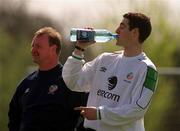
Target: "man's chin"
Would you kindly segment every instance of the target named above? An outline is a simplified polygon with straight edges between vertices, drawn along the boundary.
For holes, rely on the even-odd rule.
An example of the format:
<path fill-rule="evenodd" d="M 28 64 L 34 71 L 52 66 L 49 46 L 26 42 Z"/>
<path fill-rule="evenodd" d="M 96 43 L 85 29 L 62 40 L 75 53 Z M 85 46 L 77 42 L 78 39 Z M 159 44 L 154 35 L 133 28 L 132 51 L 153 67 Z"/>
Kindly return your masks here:
<path fill-rule="evenodd" d="M 32 60 L 33 62 L 37 64 L 39 63 L 37 60 L 33 59 Z"/>
<path fill-rule="evenodd" d="M 116 42 L 117 47 L 118 46 L 120 46 L 122 45 L 118 42 Z"/>

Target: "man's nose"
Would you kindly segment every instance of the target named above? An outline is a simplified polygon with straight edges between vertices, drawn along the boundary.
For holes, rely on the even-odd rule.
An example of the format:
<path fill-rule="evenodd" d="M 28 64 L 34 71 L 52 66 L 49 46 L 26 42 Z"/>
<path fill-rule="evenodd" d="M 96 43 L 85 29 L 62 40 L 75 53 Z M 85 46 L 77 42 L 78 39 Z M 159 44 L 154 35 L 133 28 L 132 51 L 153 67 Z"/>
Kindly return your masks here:
<path fill-rule="evenodd" d="M 120 33 L 120 29 L 118 27 L 115 32 L 118 34 Z"/>
<path fill-rule="evenodd" d="M 31 49 L 31 53 L 35 52 L 36 49 L 33 47 Z"/>

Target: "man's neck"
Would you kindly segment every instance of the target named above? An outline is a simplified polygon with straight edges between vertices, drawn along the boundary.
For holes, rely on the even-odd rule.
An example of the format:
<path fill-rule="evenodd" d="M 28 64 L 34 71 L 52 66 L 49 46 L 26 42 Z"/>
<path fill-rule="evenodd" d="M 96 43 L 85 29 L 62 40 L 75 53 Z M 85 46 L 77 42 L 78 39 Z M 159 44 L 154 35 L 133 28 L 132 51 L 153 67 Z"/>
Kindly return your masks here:
<path fill-rule="evenodd" d="M 54 62 L 47 63 L 39 65 L 39 70 L 43 71 L 47 71 L 53 69 L 56 65 L 57 67 L 58 61 L 54 61 Z"/>
<path fill-rule="evenodd" d="M 128 57 L 131 57 L 136 56 L 142 53 L 143 51 L 141 45 L 137 46 L 127 47 L 124 48 L 124 55 Z"/>

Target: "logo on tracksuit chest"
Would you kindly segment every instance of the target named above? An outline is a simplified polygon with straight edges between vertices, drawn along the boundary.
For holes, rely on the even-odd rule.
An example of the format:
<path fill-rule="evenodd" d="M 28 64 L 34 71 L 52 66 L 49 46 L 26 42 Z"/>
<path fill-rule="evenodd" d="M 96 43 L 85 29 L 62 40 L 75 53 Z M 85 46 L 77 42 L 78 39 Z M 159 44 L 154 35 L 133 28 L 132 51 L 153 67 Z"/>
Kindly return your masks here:
<path fill-rule="evenodd" d="M 112 76 L 107 79 L 108 85 L 108 90 L 106 89 L 98 89 L 97 94 L 98 96 L 103 98 L 106 99 L 116 102 L 119 102 L 120 98 L 120 95 L 112 91 L 110 90 L 112 90 L 116 87 L 117 83 L 118 80 L 116 76 Z"/>
<path fill-rule="evenodd" d="M 48 90 L 48 94 L 52 94 L 52 95 L 58 90 L 58 86 L 56 85 L 51 85 Z"/>

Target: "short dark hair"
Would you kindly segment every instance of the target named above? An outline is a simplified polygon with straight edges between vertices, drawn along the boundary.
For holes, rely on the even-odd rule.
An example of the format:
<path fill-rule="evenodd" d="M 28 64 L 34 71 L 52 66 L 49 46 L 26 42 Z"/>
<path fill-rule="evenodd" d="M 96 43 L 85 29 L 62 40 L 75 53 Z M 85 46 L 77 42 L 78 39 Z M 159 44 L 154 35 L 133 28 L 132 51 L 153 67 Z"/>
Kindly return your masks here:
<path fill-rule="evenodd" d="M 44 34 L 48 35 L 49 44 L 50 46 L 55 45 L 57 46 L 56 51 L 57 55 L 58 53 L 58 56 L 61 50 L 61 36 L 59 32 L 53 28 L 51 27 L 44 27 L 35 32 L 35 34 L 34 38 L 40 36 L 44 35 Z"/>
<path fill-rule="evenodd" d="M 123 17 L 128 19 L 129 21 L 129 30 L 131 30 L 135 28 L 138 28 L 139 30 L 139 42 L 142 43 L 143 43 L 150 34 L 152 29 L 151 25 L 150 18 L 145 15 L 141 13 L 132 13 L 131 12 L 124 14 Z"/>

